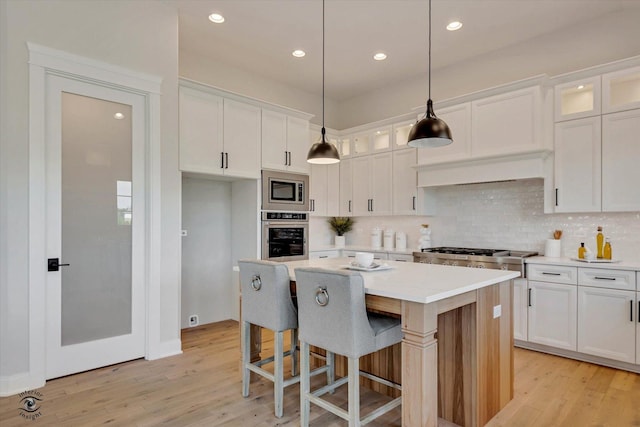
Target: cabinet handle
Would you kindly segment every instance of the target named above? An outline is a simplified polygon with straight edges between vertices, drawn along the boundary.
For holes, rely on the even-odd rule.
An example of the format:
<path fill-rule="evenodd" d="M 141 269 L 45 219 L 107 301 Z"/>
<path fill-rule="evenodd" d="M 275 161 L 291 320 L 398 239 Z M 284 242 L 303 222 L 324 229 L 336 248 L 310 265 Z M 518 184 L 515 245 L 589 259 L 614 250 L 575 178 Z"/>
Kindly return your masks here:
<path fill-rule="evenodd" d="M 288 166 L 291 166 L 291 153 L 289 150 L 288 155 Z"/>
<path fill-rule="evenodd" d="M 633 322 L 633 302 L 631 299 L 630 304 L 630 321 Z"/>
<path fill-rule="evenodd" d="M 416 211 L 416 196 L 413 196 L 412 199 L 412 210 Z"/>
<path fill-rule="evenodd" d="M 328 255 L 322 255 L 324 256 L 320 256 L 317 258 L 323 259 L 324 258 L 328 258 Z"/>
<path fill-rule="evenodd" d="M 374 210 L 373 201 L 375 200 L 371 199 L 371 212 L 375 211 Z"/>
<path fill-rule="evenodd" d="M 351 200 L 349 200 L 348 203 L 348 212 L 351 213 Z"/>
<path fill-rule="evenodd" d="M 595 276 L 594 279 L 599 280 L 604 280 L 615 281 L 616 279 L 617 278 L 605 277 L 601 277 Z"/>
<path fill-rule="evenodd" d="M 544 272 L 541 273 L 544 275 L 548 275 L 559 276 L 562 274 L 558 273 Z"/>
<path fill-rule="evenodd" d="M 219 167 L 224 168 L 224 152 L 221 152 L 221 166 Z"/>
<path fill-rule="evenodd" d="M 555 206 L 558 206 L 558 188 L 555 188 Z"/>
<path fill-rule="evenodd" d="M 284 165 L 287 166 L 288 164 L 288 153 L 289 152 L 285 151 L 285 161 Z"/>
<path fill-rule="evenodd" d="M 638 302 L 638 323 L 640 323 L 640 299 Z"/>
<path fill-rule="evenodd" d="M 532 289 L 530 288 L 528 288 L 528 306 L 531 307 L 532 307 L 531 295 Z"/>
<path fill-rule="evenodd" d="M 402 262 L 407 262 L 407 260 L 401 259 L 396 259 L 393 261 Z"/>
<path fill-rule="evenodd" d="M 228 169 L 229 165 L 229 161 L 228 152 L 226 152 L 225 155 L 225 169 Z"/>

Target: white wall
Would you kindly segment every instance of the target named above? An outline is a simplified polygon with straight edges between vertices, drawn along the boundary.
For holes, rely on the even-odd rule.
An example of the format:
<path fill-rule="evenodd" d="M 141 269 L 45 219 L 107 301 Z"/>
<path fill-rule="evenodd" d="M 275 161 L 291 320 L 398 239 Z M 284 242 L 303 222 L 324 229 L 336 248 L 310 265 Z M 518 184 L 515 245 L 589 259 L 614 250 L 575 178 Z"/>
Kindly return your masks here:
<path fill-rule="evenodd" d="M 187 231 L 187 236 L 182 238 L 182 279 L 181 328 L 189 327 L 188 319 L 190 315 L 198 315 L 200 324 L 215 322 L 231 318 L 233 314 L 229 303 L 232 297 L 231 284 L 231 226 L 231 182 L 182 177 L 182 229 Z"/>
<path fill-rule="evenodd" d="M 566 28 L 557 33 L 544 35 L 530 41 L 506 47 L 453 66 L 437 69 L 438 59 L 433 56 L 432 97 L 437 114 L 438 101 L 505 84 L 540 74 L 552 76 L 635 56 L 640 53 L 640 9 L 604 15 L 596 20 Z M 338 121 L 332 121 L 332 127 L 340 130 L 410 112 L 414 107 L 425 107 L 427 94 L 427 72 L 422 76 L 395 84 L 340 103 Z M 539 42 L 543 43 L 544 49 L 534 46 Z M 610 31 L 614 26 L 617 31 Z"/>
<path fill-rule="evenodd" d="M 418 248 L 420 224 L 427 223 L 432 229 L 432 246 L 484 247 L 517 250 L 533 250 L 543 253 L 545 240 L 551 238 L 554 230 L 563 229 L 562 246 L 564 256 L 575 257 L 581 241 L 595 251 L 595 239 L 597 226 L 603 226 L 605 236 L 611 238 L 614 257 L 629 261 L 640 261 L 640 212 L 612 213 L 543 214 L 543 183 L 540 178 L 520 181 L 440 187 L 435 189 L 436 215 L 431 217 L 422 216 L 358 217 L 353 231 L 347 234 L 347 244 L 358 245 L 369 245 L 371 228 L 376 227 L 406 232 L 408 236 L 407 248 Z M 311 218 L 311 247 L 327 244 L 331 233 L 322 218 Z"/>
<path fill-rule="evenodd" d="M 182 77 L 220 88 L 246 96 L 308 113 L 313 114 L 312 123 L 321 124 L 322 120 L 322 98 L 319 93 L 321 89 L 321 80 L 316 87 L 308 92 L 295 89 L 276 81 L 268 79 L 255 73 L 233 67 L 222 62 L 196 56 L 189 51 L 179 50 L 179 73 Z M 326 126 L 334 128 L 340 117 L 339 104 L 327 98 L 325 102 L 325 118 Z"/>
<path fill-rule="evenodd" d="M 169 352 L 180 351 L 179 315 L 180 311 L 180 241 L 179 235 L 180 177 L 178 172 L 177 11 L 165 2 L 140 0 L 134 2 L 53 0 L 45 1 L 23 0 L 4 0 L 0 2 L 1 53 L 0 86 L 2 90 L 0 116 L 0 226 L 0 386 L 4 387 L 16 376 L 28 376 L 29 370 L 28 239 L 28 127 L 29 123 L 28 60 L 27 41 L 48 47 L 83 56 L 162 78 L 161 116 L 161 135 L 162 235 L 160 285 L 157 290 L 161 308 L 159 344 Z"/>

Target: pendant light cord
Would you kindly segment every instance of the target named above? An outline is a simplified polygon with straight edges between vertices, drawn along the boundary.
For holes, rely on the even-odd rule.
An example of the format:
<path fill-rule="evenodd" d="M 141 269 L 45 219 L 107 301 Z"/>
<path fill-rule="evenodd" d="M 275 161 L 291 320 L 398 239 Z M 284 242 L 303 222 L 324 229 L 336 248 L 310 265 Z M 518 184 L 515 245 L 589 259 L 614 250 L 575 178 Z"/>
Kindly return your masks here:
<path fill-rule="evenodd" d="M 429 34 L 428 41 L 429 45 L 428 52 L 428 65 L 429 69 L 428 86 L 428 99 L 431 99 L 430 93 L 431 91 L 431 40 L 432 34 L 431 36 L 432 31 L 431 6 L 431 0 L 429 0 Z"/>
<path fill-rule="evenodd" d="M 322 131 L 322 142 L 325 142 L 325 88 L 325 0 L 323 0 L 322 3 Z"/>

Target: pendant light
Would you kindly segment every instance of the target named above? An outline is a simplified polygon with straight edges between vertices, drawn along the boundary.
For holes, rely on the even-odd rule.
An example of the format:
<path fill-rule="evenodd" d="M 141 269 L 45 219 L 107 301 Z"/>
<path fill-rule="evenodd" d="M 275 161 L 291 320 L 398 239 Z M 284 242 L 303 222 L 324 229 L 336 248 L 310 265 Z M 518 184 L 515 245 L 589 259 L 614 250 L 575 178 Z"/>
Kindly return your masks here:
<path fill-rule="evenodd" d="M 429 0 L 429 43 L 428 58 L 429 66 L 428 89 L 428 94 L 427 109 L 424 117 L 411 128 L 408 139 L 408 146 L 419 148 L 432 147 L 438 147 L 447 145 L 453 142 L 451 132 L 447 124 L 442 120 L 437 118 L 433 110 L 433 103 L 431 99 L 431 0 Z"/>
<path fill-rule="evenodd" d="M 337 148 L 326 140 L 325 117 L 325 0 L 323 0 L 322 5 L 322 120 L 321 139 L 312 145 L 308 153 L 307 160 L 308 163 L 317 164 L 332 164 L 340 161 L 340 157 Z"/>

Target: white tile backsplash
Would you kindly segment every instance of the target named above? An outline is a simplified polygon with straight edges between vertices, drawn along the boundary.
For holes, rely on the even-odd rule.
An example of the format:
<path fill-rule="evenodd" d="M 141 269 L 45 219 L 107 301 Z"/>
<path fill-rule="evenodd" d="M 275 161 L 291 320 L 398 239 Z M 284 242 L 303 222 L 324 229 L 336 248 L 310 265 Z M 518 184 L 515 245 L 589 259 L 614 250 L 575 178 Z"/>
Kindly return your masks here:
<path fill-rule="evenodd" d="M 407 248 L 417 248 L 421 225 L 427 222 L 432 230 L 432 246 L 485 247 L 518 250 L 533 250 L 543 253 L 546 239 L 553 238 L 553 231 L 560 228 L 563 232 L 562 241 L 562 256 L 575 257 L 581 242 L 595 251 L 596 230 L 599 225 L 603 226 L 605 236 L 612 240 L 613 258 L 640 262 L 640 212 L 606 213 L 543 214 L 543 179 L 530 179 L 517 181 L 440 187 L 436 189 L 436 216 L 410 216 L 356 217 L 354 230 L 347 234 L 347 245 L 369 245 L 371 229 L 375 227 L 407 232 Z M 326 223 L 326 218 L 312 217 L 310 221 L 310 248 L 333 244 L 333 235 Z"/>

